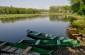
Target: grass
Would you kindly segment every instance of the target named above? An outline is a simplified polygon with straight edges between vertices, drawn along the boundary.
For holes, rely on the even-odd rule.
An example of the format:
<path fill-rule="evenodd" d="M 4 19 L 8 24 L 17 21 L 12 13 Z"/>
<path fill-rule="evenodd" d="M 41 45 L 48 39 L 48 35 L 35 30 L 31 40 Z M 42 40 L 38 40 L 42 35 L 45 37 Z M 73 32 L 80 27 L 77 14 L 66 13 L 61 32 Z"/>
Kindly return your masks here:
<path fill-rule="evenodd" d="M 30 17 L 39 16 L 41 14 L 0 14 L 0 18 L 23 18 Z"/>
<path fill-rule="evenodd" d="M 30 17 L 40 15 L 48 15 L 46 14 L 0 14 L 0 18 L 19 18 Z M 49 15 L 64 15 L 73 17 L 79 19 L 84 18 L 85 16 L 80 16 L 76 14 L 66 13 L 49 13 Z"/>
<path fill-rule="evenodd" d="M 79 20 L 74 20 L 72 24 L 75 26 L 84 27 L 85 25 L 85 20 L 81 19 L 77 19 Z"/>

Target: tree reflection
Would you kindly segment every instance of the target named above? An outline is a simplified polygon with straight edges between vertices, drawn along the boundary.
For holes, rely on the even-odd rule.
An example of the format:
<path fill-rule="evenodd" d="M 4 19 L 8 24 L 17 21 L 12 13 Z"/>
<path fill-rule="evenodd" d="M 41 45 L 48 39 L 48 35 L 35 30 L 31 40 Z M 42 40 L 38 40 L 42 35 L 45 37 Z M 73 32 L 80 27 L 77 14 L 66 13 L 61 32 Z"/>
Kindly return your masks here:
<path fill-rule="evenodd" d="M 50 16 L 50 21 L 58 21 L 69 22 L 72 24 L 72 23 L 74 19 L 73 17 L 62 15 L 50 15 L 49 18 Z"/>
<path fill-rule="evenodd" d="M 18 18 L 20 17 L 16 18 L 0 18 L 0 21 L 3 23 L 11 23 L 9 22 L 13 23 L 17 21 L 19 21 L 29 19 L 35 19 L 39 17 L 43 17 L 41 18 L 47 17 L 44 15 L 41 15 L 37 16 L 33 16 L 29 17 L 25 18 L 27 17 L 23 18 Z"/>

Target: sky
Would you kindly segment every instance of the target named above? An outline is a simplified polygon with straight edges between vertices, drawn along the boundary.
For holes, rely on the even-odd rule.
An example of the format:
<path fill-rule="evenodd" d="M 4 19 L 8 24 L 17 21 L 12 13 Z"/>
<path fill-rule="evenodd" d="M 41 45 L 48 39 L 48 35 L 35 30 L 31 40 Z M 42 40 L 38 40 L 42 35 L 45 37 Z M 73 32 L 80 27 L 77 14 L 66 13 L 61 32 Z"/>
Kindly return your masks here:
<path fill-rule="evenodd" d="M 49 9 L 50 6 L 58 6 L 69 5 L 70 4 L 69 0 L 0 0 L 0 6 L 10 6 L 19 7 L 28 8 L 32 8 L 45 9 Z"/>

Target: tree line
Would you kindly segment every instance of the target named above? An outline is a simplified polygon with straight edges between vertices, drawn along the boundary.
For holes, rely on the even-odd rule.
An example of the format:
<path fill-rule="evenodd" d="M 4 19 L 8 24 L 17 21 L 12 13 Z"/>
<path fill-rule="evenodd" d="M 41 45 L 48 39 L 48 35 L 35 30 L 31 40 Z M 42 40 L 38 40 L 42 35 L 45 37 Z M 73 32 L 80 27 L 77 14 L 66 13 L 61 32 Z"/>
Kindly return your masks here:
<path fill-rule="evenodd" d="M 50 12 L 53 13 L 76 13 L 80 15 L 85 15 L 85 0 L 69 0 L 71 5 L 69 6 L 51 6 L 50 8 Z"/>
<path fill-rule="evenodd" d="M 71 9 L 71 7 L 69 6 L 51 6 L 50 9 L 50 13 L 68 13 L 72 12 Z"/>
<path fill-rule="evenodd" d="M 6 6 L 0 6 L 0 14 L 32 14 L 44 12 L 47 12 L 49 10 L 41 9 L 29 8 L 19 8 L 11 6 L 10 7 Z"/>

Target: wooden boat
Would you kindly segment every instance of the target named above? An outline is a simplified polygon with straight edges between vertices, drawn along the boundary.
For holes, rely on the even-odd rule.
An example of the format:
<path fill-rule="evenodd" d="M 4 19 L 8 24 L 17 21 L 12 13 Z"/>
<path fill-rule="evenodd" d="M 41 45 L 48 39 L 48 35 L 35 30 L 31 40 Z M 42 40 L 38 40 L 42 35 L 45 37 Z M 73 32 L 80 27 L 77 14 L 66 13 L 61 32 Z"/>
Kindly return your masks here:
<path fill-rule="evenodd" d="M 60 37 L 56 36 L 55 36 L 51 34 L 40 33 L 35 31 L 27 30 L 28 35 L 26 36 L 28 36 L 35 39 L 58 39 Z"/>
<path fill-rule="evenodd" d="M 63 39 L 61 40 L 21 40 L 17 43 L 20 43 L 26 45 L 33 46 L 46 49 L 51 49 L 49 50 L 59 48 L 72 47 L 76 47 L 80 46 L 80 42 L 76 40 L 70 39 L 67 40 Z"/>
<path fill-rule="evenodd" d="M 82 34 L 78 32 L 76 28 L 69 27 L 67 30 L 68 32 L 72 37 L 73 38 L 78 40 L 84 38 L 85 38 Z"/>
<path fill-rule="evenodd" d="M 34 55 L 48 55 L 52 54 L 53 50 L 47 50 L 39 48 L 26 45 L 25 45 L 18 43 L 14 43 L 16 44 L 7 42 L 0 41 L 0 51 L 7 53 L 18 54 L 26 54 L 31 55 L 29 54 Z"/>

